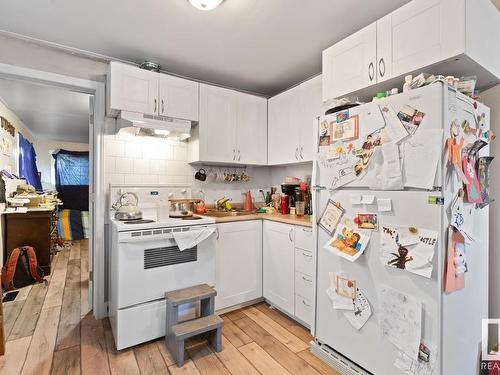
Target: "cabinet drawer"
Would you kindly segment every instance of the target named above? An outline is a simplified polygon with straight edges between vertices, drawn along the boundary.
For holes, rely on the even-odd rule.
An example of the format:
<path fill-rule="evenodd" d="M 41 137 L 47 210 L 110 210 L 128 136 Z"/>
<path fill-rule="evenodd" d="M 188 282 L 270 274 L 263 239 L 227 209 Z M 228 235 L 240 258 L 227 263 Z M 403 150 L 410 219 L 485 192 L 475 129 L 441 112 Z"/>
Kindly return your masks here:
<path fill-rule="evenodd" d="M 314 247 L 312 228 L 300 226 L 295 226 L 295 247 L 306 250 L 311 251 L 313 251 Z"/>
<path fill-rule="evenodd" d="M 312 300 L 308 299 L 296 294 L 295 297 L 295 316 L 302 321 L 308 325 L 311 326 L 313 318 L 313 307 Z"/>
<path fill-rule="evenodd" d="M 313 278 L 310 276 L 308 276 L 299 272 L 295 272 L 295 294 L 301 295 L 303 297 L 309 300 L 313 300 Z"/>
<path fill-rule="evenodd" d="M 304 274 L 310 276 L 314 275 L 313 256 L 312 252 L 296 248 L 295 251 L 295 270 Z"/>

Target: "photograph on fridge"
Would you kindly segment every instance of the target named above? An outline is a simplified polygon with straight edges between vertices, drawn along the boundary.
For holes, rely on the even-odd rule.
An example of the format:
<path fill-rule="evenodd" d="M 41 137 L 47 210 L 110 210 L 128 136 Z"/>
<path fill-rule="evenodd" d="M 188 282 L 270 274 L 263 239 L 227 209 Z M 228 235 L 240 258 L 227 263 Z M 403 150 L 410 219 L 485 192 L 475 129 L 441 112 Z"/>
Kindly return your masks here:
<path fill-rule="evenodd" d="M 351 261 L 355 261 L 365 250 L 371 237 L 369 234 L 358 229 L 355 229 L 343 224 L 339 224 L 332 239 L 327 242 L 324 248 L 330 250 L 335 254 Z"/>
<path fill-rule="evenodd" d="M 433 266 L 432 262 L 434 257 L 435 248 L 438 238 L 438 232 L 421 228 L 394 225 L 390 226 L 383 225 L 381 228 L 380 241 L 380 258 L 382 263 L 388 267 L 398 268 L 427 278 L 431 278 Z"/>

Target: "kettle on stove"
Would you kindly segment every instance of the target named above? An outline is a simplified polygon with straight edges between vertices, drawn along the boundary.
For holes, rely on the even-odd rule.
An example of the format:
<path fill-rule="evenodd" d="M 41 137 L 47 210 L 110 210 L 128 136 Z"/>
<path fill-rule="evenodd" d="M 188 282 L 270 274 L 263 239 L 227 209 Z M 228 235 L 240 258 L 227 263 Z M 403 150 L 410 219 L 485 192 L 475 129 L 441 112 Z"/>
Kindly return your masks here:
<path fill-rule="evenodd" d="M 138 198 L 136 194 L 132 192 L 126 192 L 121 195 L 119 199 L 112 207 L 116 210 L 115 215 L 115 219 L 122 221 L 134 220 L 138 220 L 142 219 L 142 212 L 138 207 Z"/>

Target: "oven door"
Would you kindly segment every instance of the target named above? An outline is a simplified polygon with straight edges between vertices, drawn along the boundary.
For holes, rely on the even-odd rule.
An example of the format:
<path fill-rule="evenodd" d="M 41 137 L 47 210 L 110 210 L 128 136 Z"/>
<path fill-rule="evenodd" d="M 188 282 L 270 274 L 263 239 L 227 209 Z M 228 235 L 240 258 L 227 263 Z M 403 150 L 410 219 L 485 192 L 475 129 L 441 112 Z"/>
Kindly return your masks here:
<path fill-rule="evenodd" d="M 117 291 L 117 308 L 120 309 L 146 302 L 164 298 L 166 292 L 203 283 L 213 286 L 215 282 L 215 236 L 212 235 L 194 248 L 180 251 L 171 233 L 165 233 L 166 230 L 151 231 L 151 235 L 144 235 L 145 231 L 139 236 L 137 232 L 120 233 L 119 238 L 118 250 L 114 255 L 118 258 L 111 261 L 117 263 L 116 271 Z M 196 230 L 196 227 L 190 227 L 189 230 Z"/>

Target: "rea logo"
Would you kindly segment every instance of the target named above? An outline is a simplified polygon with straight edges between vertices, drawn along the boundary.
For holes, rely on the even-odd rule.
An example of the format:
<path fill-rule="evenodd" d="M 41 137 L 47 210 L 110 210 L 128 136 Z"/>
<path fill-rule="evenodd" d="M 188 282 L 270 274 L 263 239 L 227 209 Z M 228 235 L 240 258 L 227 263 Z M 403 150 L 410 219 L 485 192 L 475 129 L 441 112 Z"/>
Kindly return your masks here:
<path fill-rule="evenodd" d="M 491 362 L 485 362 L 481 363 L 481 367 L 489 370 L 500 369 L 500 347 L 500 319 L 482 319 L 482 361 L 493 361 Z"/>

